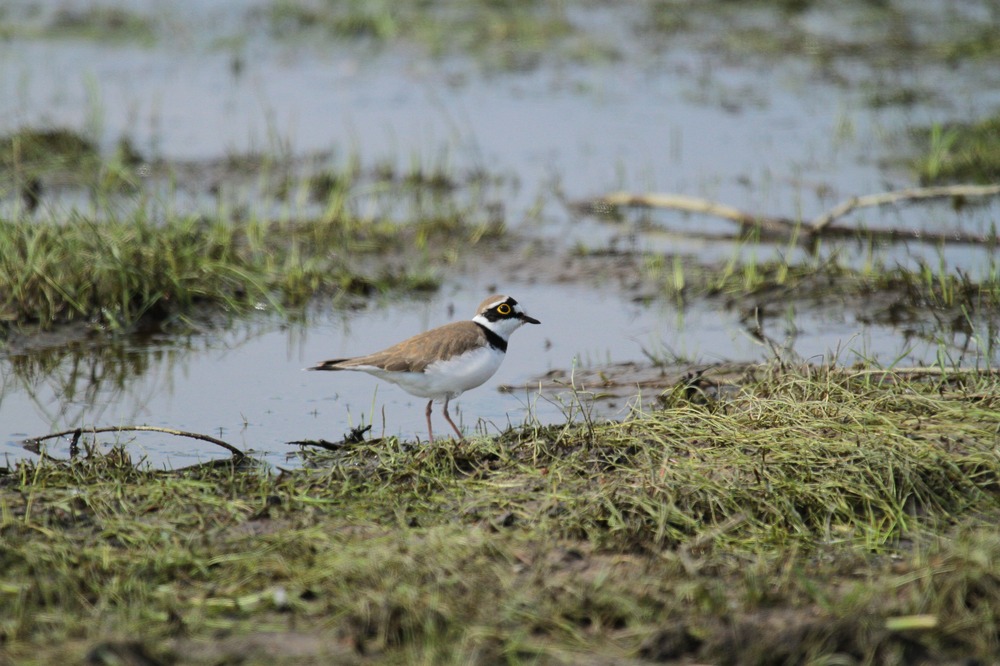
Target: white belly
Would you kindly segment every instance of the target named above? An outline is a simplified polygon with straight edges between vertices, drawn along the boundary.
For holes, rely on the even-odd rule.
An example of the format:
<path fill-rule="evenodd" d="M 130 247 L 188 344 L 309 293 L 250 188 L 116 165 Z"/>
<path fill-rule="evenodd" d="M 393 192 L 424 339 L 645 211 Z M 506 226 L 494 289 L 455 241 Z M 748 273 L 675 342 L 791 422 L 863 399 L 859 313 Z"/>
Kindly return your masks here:
<path fill-rule="evenodd" d="M 481 385 L 495 373 L 501 364 L 505 354 L 491 347 L 483 347 L 445 361 L 439 361 L 427 366 L 424 372 L 391 373 L 369 368 L 358 368 L 378 377 L 395 383 L 409 393 L 421 397 L 441 400 L 455 398 L 463 392 Z"/>

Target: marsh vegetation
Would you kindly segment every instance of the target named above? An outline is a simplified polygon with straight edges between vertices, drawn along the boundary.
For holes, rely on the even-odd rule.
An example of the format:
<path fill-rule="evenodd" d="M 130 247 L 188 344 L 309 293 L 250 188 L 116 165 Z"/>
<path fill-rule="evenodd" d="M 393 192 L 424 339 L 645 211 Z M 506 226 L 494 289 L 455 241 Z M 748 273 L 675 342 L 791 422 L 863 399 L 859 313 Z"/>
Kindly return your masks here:
<path fill-rule="evenodd" d="M 158 70 L 182 42 L 205 60 L 183 77 L 201 84 L 177 107 L 170 87 L 157 110 L 102 97 L 99 82 L 39 94 L 32 73 L 5 87 L 16 122 L 0 130 L 0 417 L 24 393 L 52 429 L 77 433 L 21 449 L 26 433 L 6 426 L 13 454 L 0 469 L 0 664 L 652 663 L 827 664 L 991 663 L 1000 647 L 1000 491 L 998 357 L 1000 278 L 996 258 L 997 120 L 989 106 L 1000 59 L 993 3 L 846 3 L 835 10 L 811 2 L 607 3 L 453 0 L 429 3 L 268 1 L 192 21 L 159 3 L 80 7 L 20 0 L 0 9 L 0 35 L 29 56 L 53 45 L 62 64 L 113 48 L 109 79 Z M 377 422 L 377 399 L 355 394 L 306 403 L 284 370 L 303 366 L 288 340 L 326 324 L 443 295 L 461 297 L 512 282 L 561 314 L 537 344 L 547 355 L 503 390 L 519 409 L 515 422 L 500 407 L 461 441 L 426 447 Z M 147 459 L 143 443 L 164 433 L 95 433 L 92 418 L 163 364 L 197 378 L 177 388 L 212 414 L 202 430 L 238 443 L 245 454 L 186 466 Z M 221 114 L 240 133 L 245 110 L 269 94 L 284 103 L 287 77 L 297 91 L 330 91 L 314 117 L 300 105 L 304 151 L 277 103 L 255 140 L 239 146 L 208 118 Z M 192 368 L 224 361 L 199 354 L 217 338 L 236 351 L 259 327 L 293 331 L 266 353 L 236 359 L 242 373 L 212 385 Z M 863 194 L 976 184 L 987 189 L 874 210 L 859 205 Z M 656 337 L 687 319 L 732 321 L 725 349 L 695 324 L 679 334 L 704 343 L 691 358 Z M 611 331 L 640 350 L 619 364 L 620 347 L 590 356 L 577 339 L 594 330 Z M 658 193 L 728 211 L 720 223 L 688 210 L 645 205 Z M 861 328 L 891 339 L 889 357 L 839 345 Z M 325 434 L 355 433 L 324 448 L 293 446 L 322 411 Z M 256 384 L 274 385 L 265 406 L 245 414 L 241 396 Z M 288 413 L 276 439 L 253 428 L 271 412 Z M 659 135 L 659 105 L 691 116 Z M 441 147 L 421 122 L 441 124 L 461 148 Z M 391 321 L 361 327 L 354 342 L 372 344 Z M 367 405 L 358 425 L 337 410 L 348 398 Z M 753 357 L 728 359 L 736 337 L 751 339 Z M 823 119 L 783 135 L 788 115 Z M 337 115 L 340 93 L 360 110 Z M 232 96 L 218 105 L 207 92 L 228 87 Z M 476 136 L 480 116 L 490 118 L 489 137 Z M 223 410 L 236 411 L 243 430 L 222 419 Z M 312 125 L 342 129 L 334 142 Z M 161 426 L 165 415 L 135 410 Z"/>

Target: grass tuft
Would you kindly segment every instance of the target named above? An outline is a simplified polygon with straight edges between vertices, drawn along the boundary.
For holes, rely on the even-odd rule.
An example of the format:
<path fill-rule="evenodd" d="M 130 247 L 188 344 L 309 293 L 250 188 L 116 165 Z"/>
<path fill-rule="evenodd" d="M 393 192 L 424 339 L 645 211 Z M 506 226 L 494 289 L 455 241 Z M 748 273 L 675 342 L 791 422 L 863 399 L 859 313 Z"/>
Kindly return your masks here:
<path fill-rule="evenodd" d="M 86 141 L 69 132 L 40 133 L 24 131 L 0 146 L 0 171 L 7 168 L 22 184 L 24 207 L 0 222 L 0 330 L 21 326 L 45 328 L 78 321 L 96 329 L 127 331 L 146 324 L 158 325 L 200 313 L 240 313 L 252 309 L 302 308 L 318 296 L 368 295 L 393 291 L 428 291 L 439 286 L 434 264 L 455 261 L 469 247 L 501 239 L 506 232 L 501 215 L 477 212 L 497 181 L 477 173 L 465 178 L 448 171 L 446 165 L 424 170 L 418 163 L 405 179 L 363 174 L 354 162 L 340 169 L 323 169 L 301 179 L 291 174 L 288 165 L 258 158 L 251 161 L 265 172 L 255 186 L 273 191 L 278 200 L 300 208 L 267 220 L 230 201 L 230 192 L 210 192 L 219 202 L 214 212 L 185 214 L 163 209 L 159 189 L 165 174 L 137 178 L 139 157 L 125 144 L 113 164 L 103 164 Z M 99 173 L 98 182 L 84 183 L 92 202 L 88 209 L 64 211 L 47 199 L 47 190 L 64 186 L 66 172 Z M 229 170 L 252 167 L 241 163 L 228 165 Z"/>
<path fill-rule="evenodd" d="M 919 129 L 914 132 L 918 140 L 926 143 L 925 154 L 914 161 L 914 166 L 923 184 L 958 182 L 992 183 L 1000 179 L 1000 116 L 991 116 L 972 123 L 956 123 L 945 126 L 936 124 L 927 129 Z"/>
<path fill-rule="evenodd" d="M 517 71 L 534 69 L 543 58 L 554 52 L 557 56 L 574 61 L 606 60 L 617 56 L 618 51 L 603 37 L 574 24 L 561 3 L 543 2 L 496 2 L 492 0 L 479 0 L 474 3 L 449 1 L 430 4 L 406 4 L 386 2 L 366 2 L 316 3 L 303 0 L 283 0 L 270 7 L 267 17 L 272 31 L 279 36 L 300 38 L 304 34 L 320 31 L 325 37 L 346 40 L 364 40 L 378 47 L 397 42 L 415 44 L 437 58 L 458 53 L 471 55 L 491 70 Z"/>
<path fill-rule="evenodd" d="M 377 261 L 373 271 L 366 266 L 365 257 L 394 255 L 409 243 L 428 248 L 433 242 L 478 242 L 490 235 L 451 216 L 419 220 L 409 226 L 388 221 L 367 223 L 348 219 L 308 220 L 293 225 L 252 221 L 240 224 L 195 216 L 173 217 L 159 225 L 137 212 L 131 219 L 96 221 L 77 215 L 65 223 L 0 221 L 0 321 L 8 326 L 29 324 L 44 328 L 78 320 L 96 327 L 120 330 L 190 314 L 199 306 L 236 313 L 263 306 L 277 309 L 302 306 L 320 294 L 369 294 L 391 290 L 436 290 L 438 280 L 428 269 L 399 262 L 395 267 Z"/>

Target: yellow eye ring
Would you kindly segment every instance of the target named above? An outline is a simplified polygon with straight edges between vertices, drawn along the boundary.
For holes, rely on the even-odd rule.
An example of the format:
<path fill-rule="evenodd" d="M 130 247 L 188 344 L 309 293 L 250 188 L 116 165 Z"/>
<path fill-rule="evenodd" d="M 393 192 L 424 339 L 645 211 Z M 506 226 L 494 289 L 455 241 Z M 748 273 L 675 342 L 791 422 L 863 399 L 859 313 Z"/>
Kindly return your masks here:
<path fill-rule="evenodd" d="M 507 315 L 511 314 L 512 310 L 510 306 L 506 303 L 503 303 L 496 307 L 498 314 L 503 315 Z"/>

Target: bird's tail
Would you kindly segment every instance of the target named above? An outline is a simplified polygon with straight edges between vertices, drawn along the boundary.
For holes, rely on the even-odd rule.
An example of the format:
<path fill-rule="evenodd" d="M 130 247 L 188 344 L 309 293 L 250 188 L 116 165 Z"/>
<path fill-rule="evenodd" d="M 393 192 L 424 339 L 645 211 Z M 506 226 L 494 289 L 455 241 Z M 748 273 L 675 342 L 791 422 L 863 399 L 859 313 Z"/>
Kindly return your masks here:
<path fill-rule="evenodd" d="M 345 369 L 339 366 L 340 364 L 349 359 L 333 359 L 320 362 L 316 365 L 305 368 L 305 370 L 316 371 L 335 371 Z"/>

